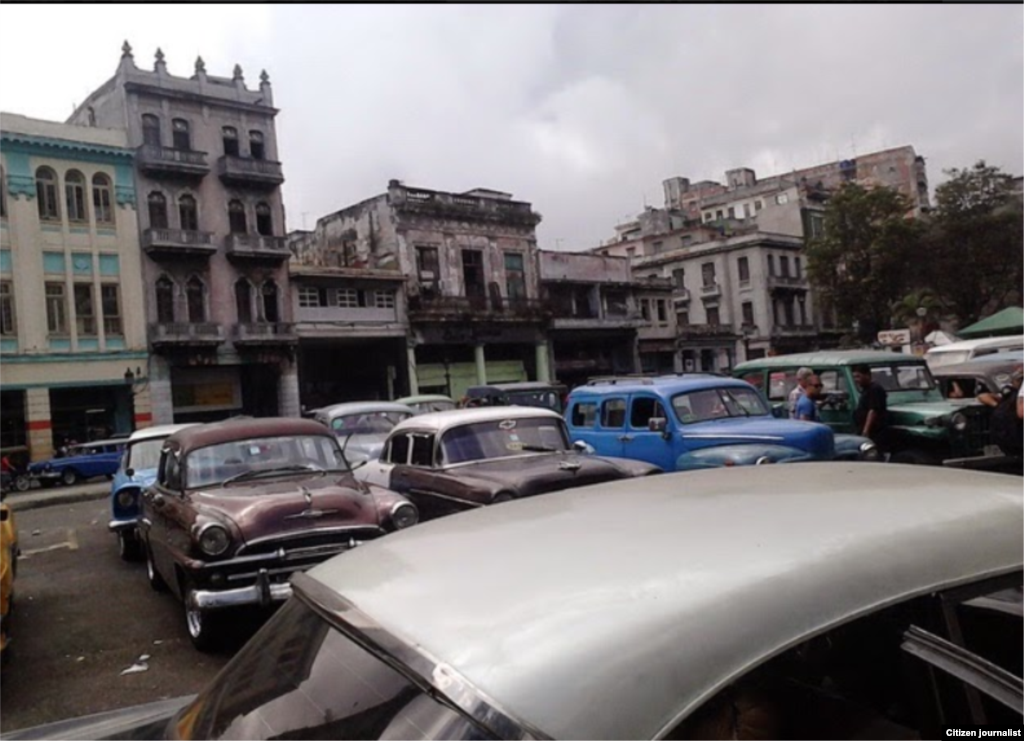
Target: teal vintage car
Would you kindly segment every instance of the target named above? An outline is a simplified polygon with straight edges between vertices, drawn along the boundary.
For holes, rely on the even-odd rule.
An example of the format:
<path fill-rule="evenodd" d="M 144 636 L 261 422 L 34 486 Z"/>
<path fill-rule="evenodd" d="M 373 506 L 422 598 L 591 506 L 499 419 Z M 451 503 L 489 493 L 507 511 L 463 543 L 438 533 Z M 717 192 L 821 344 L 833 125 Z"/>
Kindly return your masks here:
<path fill-rule="evenodd" d="M 941 464 L 944 460 L 983 455 L 989 442 L 988 409 L 971 399 L 944 399 L 923 358 L 892 352 L 865 350 L 837 350 L 769 357 L 741 363 L 734 368 L 733 374 L 762 390 L 774 408 L 781 413 L 785 408 L 789 393 L 796 386 L 796 371 L 802 367 L 812 368 L 821 378 L 825 400 L 820 406 L 820 419 L 838 433 L 856 433 L 854 413 L 861 395 L 852 377 L 852 366 L 863 364 L 871 367 L 873 380 L 887 390 L 889 419 L 887 446 L 893 462 L 924 464 Z"/>

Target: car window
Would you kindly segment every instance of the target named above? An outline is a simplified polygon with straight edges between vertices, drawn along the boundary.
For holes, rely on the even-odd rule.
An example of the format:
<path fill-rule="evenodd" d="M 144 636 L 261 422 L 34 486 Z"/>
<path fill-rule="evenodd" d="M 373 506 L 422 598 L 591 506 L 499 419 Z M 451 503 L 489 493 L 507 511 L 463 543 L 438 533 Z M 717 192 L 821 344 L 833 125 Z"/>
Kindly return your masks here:
<path fill-rule="evenodd" d="M 168 452 L 163 455 L 163 473 L 161 479 L 166 487 L 173 490 L 181 490 L 180 463 L 179 455 L 175 452 Z"/>
<path fill-rule="evenodd" d="M 568 451 L 569 445 L 564 423 L 560 418 L 539 417 L 496 420 L 463 425 L 449 429 L 440 439 L 445 464 L 451 464 L 551 451 Z"/>
<path fill-rule="evenodd" d="M 130 467 L 137 471 L 153 469 L 157 467 L 165 438 L 152 438 L 133 443 L 127 451 L 124 468 Z"/>
<path fill-rule="evenodd" d="M 756 388 L 763 391 L 764 381 L 764 371 L 760 370 L 755 371 L 749 371 L 741 375 L 740 379 L 750 384 Z"/>
<path fill-rule="evenodd" d="M 787 400 L 790 392 L 797 386 L 796 369 L 788 369 L 783 371 L 778 371 L 772 372 L 769 378 L 768 398 L 773 401 Z"/>
<path fill-rule="evenodd" d="M 934 388 L 934 382 L 925 364 L 902 364 L 900 365 L 889 365 L 871 366 L 872 380 L 888 391 L 907 390 L 929 390 Z"/>
<path fill-rule="evenodd" d="M 434 462 L 434 435 L 414 434 L 410 435 L 411 441 L 411 453 L 409 461 L 410 465 L 429 467 L 433 466 Z"/>
<path fill-rule="evenodd" d="M 770 414 L 760 395 L 755 389 L 742 387 L 722 387 L 688 392 L 676 395 L 672 400 L 672 405 L 678 419 L 683 425 L 732 417 L 745 417 L 766 415 Z"/>
<path fill-rule="evenodd" d="M 623 398 L 614 398 L 605 400 L 602 404 L 601 419 L 602 428 L 620 428 L 624 427 L 626 416 L 626 400 Z"/>
<path fill-rule="evenodd" d="M 362 435 L 387 434 L 399 422 L 411 416 L 409 413 L 399 412 L 385 412 L 380 411 L 347 415 L 333 419 L 330 427 L 339 435 Z"/>
<path fill-rule="evenodd" d="M 591 427 L 595 426 L 597 415 L 597 402 L 587 401 L 574 403 L 571 412 L 571 424 L 575 427 Z"/>
<path fill-rule="evenodd" d="M 822 384 L 822 393 L 828 393 L 837 392 L 848 393 L 849 389 L 846 379 L 845 374 L 837 370 L 826 370 L 818 373 L 820 379 Z"/>
<path fill-rule="evenodd" d="M 665 410 L 662 404 L 656 398 L 643 396 L 641 397 L 633 397 L 631 404 L 630 415 L 630 427 L 637 429 L 647 429 L 649 425 L 649 420 L 653 418 L 667 418 Z"/>
<path fill-rule="evenodd" d="M 398 434 L 391 437 L 387 458 L 388 462 L 395 464 L 405 464 L 408 462 L 410 443 L 408 434 Z"/>

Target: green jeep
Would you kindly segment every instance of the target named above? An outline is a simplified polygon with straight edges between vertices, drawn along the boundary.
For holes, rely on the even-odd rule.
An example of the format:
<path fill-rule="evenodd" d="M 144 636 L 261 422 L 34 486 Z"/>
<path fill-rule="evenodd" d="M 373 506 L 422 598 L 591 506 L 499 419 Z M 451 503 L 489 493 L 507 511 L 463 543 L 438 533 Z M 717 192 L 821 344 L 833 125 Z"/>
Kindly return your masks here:
<path fill-rule="evenodd" d="M 763 390 L 777 416 L 786 416 L 789 392 L 795 387 L 797 369 L 807 366 L 822 378 L 824 402 L 820 404 L 820 419 L 836 432 L 859 434 L 854 423 L 854 414 L 860 395 L 852 377 L 852 367 L 861 364 L 871 367 L 873 381 L 886 389 L 889 415 L 888 447 L 893 462 L 928 464 L 940 464 L 947 459 L 982 455 L 989 440 L 988 409 L 972 399 L 956 400 L 943 398 L 923 359 L 893 352 L 856 350 L 852 351 L 824 351 L 763 358 L 742 363 L 733 368 L 733 374 Z"/>

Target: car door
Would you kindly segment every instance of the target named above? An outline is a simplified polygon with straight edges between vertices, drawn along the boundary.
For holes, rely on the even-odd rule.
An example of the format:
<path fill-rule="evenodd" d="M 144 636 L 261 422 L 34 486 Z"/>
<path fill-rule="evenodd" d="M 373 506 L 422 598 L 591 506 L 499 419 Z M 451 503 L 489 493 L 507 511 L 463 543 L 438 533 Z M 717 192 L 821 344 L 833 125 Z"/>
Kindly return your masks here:
<path fill-rule="evenodd" d="M 599 433 L 594 436 L 595 442 L 591 443 L 598 455 L 617 457 L 627 457 L 626 444 L 634 438 L 626 428 L 627 412 L 627 399 L 625 395 L 608 397 L 601 400 L 599 417 L 600 423 Z"/>
<path fill-rule="evenodd" d="M 172 553 L 179 538 L 176 533 L 180 528 L 176 526 L 175 520 L 180 508 L 182 477 L 179 455 L 178 451 L 165 451 L 162 455 L 156 483 L 142 493 L 142 513 L 141 528 L 156 569 L 168 584 L 174 584 L 174 559 Z"/>
<path fill-rule="evenodd" d="M 853 414 L 856 404 L 856 396 L 851 382 L 843 368 L 815 369 L 822 383 L 822 401 L 819 405 L 819 421 L 826 424 L 836 433 L 857 433 L 853 420 Z"/>
<path fill-rule="evenodd" d="M 676 455 L 673 445 L 673 424 L 663 402 L 652 393 L 635 393 L 630 396 L 627 426 L 623 444 L 623 457 L 649 462 L 666 470 L 674 470 Z M 663 420 L 664 428 L 661 432 L 650 430 L 652 419 Z"/>
<path fill-rule="evenodd" d="M 421 521 L 435 518 L 465 508 L 455 506 L 437 490 L 435 483 L 435 435 L 431 432 L 410 430 L 392 438 L 390 446 L 390 459 L 393 464 L 391 472 L 391 489 L 408 497 L 419 509 Z"/>

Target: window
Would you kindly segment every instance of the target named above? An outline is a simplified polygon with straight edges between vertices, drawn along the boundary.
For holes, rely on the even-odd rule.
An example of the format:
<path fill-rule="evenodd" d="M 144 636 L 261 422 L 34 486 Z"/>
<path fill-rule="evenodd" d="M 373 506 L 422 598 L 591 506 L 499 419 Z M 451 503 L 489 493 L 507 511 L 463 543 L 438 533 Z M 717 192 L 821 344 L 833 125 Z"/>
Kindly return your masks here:
<path fill-rule="evenodd" d="M 747 257 L 740 257 L 737 262 L 739 278 L 740 283 L 749 283 L 750 278 L 749 269 L 749 262 Z"/>
<path fill-rule="evenodd" d="M 230 233 L 235 234 L 243 234 L 247 233 L 247 227 L 245 209 L 241 201 L 237 200 L 233 200 L 229 202 L 228 210 L 229 212 L 229 225 Z"/>
<path fill-rule="evenodd" d="M 276 282 L 271 279 L 264 282 L 261 289 L 262 305 L 262 320 L 273 323 L 280 321 L 278 305 L 278 292 Z"/>
<path fill-rule="evenodd" d="M 706 323 L 710 326 L 720 326 L 720 321 L 719 308 L 716 306 L 706 307 Z"/>
<path fill-rule="evenodd" d="M 630 414 L 630 427 L 637 429 L 648 429 L 649 421 L 653 418 L 668 418 L 663 406 L 657 399 L 650 397 L 639 397 L 633 399 Z"/>
<path fill-rule="evenodd" d="M 727 209 L 727 214 L 729 219 L 735 219 L 735 207 L 731 206 L 730 205 Z"/>
<path fill-rule="evenodd" d="M 342 308 L 358 308 L 360 304 L 359 299 L 359 292 L 357 289 L 343 288 L 338 288 L 336 292 L 337 305 Z"/>
<path fill-rule="evenodd" d="M 148 202 L 149 224 L 151 229 L 168 229 L 168 219 L 166 198 L 162 193 L 156 192 L 151 192 L 148 197 Z"/>
<path fill-rule="evenodd" d="M 780 256 L 779 261 L 780 273 L 782 277 L 789 277 L 789 260 L 788 256 Z"/>
<path fill-rule="evenodd" d="M 227 126 L 222 128 L 222 138 L 224 154 L 227 156 L 233 156 L 237 157 L 240 154 L 237 128 Z"/>
<path fill-rule="evenodd" d="M 107 335 L 123 335 L 121 311 L 120 313 L 119 288 L 117 284 L 103 284 L 101 287 L 101 303 L 104 325 L 104 333 Z"/>
<path fill-rule="evenodd" d="M 754 311 L 752 302 L 742 302 L 742 309 L 743 325 L 754 325 Z"/>
<path fill-rule="evenodd" d="M 794 274 L 796 278 L 801 278 L 802 267 L 801 264 L 801 257 L 794 257 Z"/>
<path fill-rule="evenodd" d="M 171 323 L 175 321 L 174 293 L 174 283 L 165 275 L 156 280 L 155 289 L 157 313 L 157 321 L 160 323 Z"/>
<path fill-rule="evenodd" d="M 386 291 L 378 290 L 374 292 L 374 307 L 379 308 L 390 309 L 395 308 L 395 293 L 392 291 Z"/>
<path fill-rule="evenodd" d="M 205 287 L 201 279 L 196 276 L 192 276 L 188 281 L 186 285 L 186 294 L 188 317 L 188 322 L 195 323 L 204 322 L 206 317 L 205 306 Z"/>
<path fill-rule="evenodd" d="M 328 305 L 325 289 L 314 287 L 303 287 L 298 289 L 299 305 L 300 308 L 316 308 Z"/>
<path fill-rule="evenodd" d="M 268 203 L 262 202 L 257 204 L 255 208 L 256 220 L 256 230 L 258 234 L 266 236 L 273 236 L 273 230 L 271 209 Z"/>
<path fill-rule="evenodd" d="M 417 260 L 417 265 L 419 280 L 425 283 L 432 283 L 436 284 L 439 280 L 438 248 L 431 246 L 416 246 Z"/>
<path fill-rule="evenodd" d="M 663 324 L 668 323 L 667 302 L 665 299 L 656 299 L 657 319 L 658 323 Z"/>
<path fill-rule="evenodd" d="M 784 310 L 785 326 L 793 326 L 795 325 L 793 300 L 786 300 L 782 302 Z"/>
<path fill-rule="evenodd" d="M 74 285 L 74 298 L 76 317 L 76 327 L 78 335 L 96 335 L 96 322 L 92 284 L 79 283 Z"/>
<path fill-rule="evenodd" d="M 776 196 L 775 200 L 778 205 L 783 205 L 788 203 L 788 194 L 784 193 L 781 193 Z"/>
<path fill-rule="evenodd" d="M 651 317 L 650 308 L 650 303 L 648 299 L 640 299 L 639 301 L 641 312 L 641 317 L 646 321 L 650 321 Z"/>
<path fill-rule="evenodd" d="M 462 249 L 463 277 L 466 297 L 481 298 L 485 296 L 485 288 L 483 254 L 481 250 L 469 249 Z"/>
<path fill-rule="evenodd" d="M 105 224 L 109 225 L 114 223 L 114 214 L 112 206 L 112 191 L 111 182 L 108 176 L 99 172 L 92 177 L 92 190 L 95 220 L 99 224 Z"/>
<path fill-rule="evenodd" d="M 12 336 L 16 335 L 16 327 L 14 317 L 13 287 L 11 281 L 0 281 L 0 335 L 5 336 Z"/>
<path fill-rule="evenodd" d="M 410 444 L 408 435 L 399 434 L 391 438 L 388 447 L 388 454 L 387 459 L 390 463 L 397 464 L 406 464 L 408 460 Z"/>
<path fill-rule="evenodd" d="M 805 298 L 801 296 L 797 296 L 797 301 L 799 313 L 799 321 L 800 325 L 804 325 L 809 324 L 806 308 Z"/>
<path fill-rule="evenodd" d="M 53 169 L 42 167 L 36 171 L 36 184 L 38 211 L 41 219 L 48 220 L 60 220 L 61 216 L 57 194 L 57 179 Z"/>
<path fill-rule="evenodd" d="M 143 141 L 145 145 L 155 146 L 158 147 L 162 146 L 161 135 L 161 125 L 158 117 L 151 114 L 144 114 L 142 118 Z"/>
<path fill-rule="evenodd" d="M 595 402 L 579 402 L 573 405 L 571 416 L 571 425 L 575 427 L 592 427 L 595 425 L 597 416 L 597 406 Z"/>
<path fill-rule="evenodd" d="M 524 257 L 522 253 L 514 252 L 505 252 L 504 259 L 506 278 L 506 290 L 508 298 L 511 300 L 526 299 L 526 293 L 524 263 Z"/>
<path fill-rule="evenodd" d="M 763 201 L 759 199 L 755 201 L 754 205 L 755 211 L 755 213 L 760 211 L 763 207 Z"/>
<path fill-rule="evenodd" d="M 265 160 L 265 154 L 264 137 L 262 133 L 258 131 L 249 131 L 250 155 L 254 160 Z"/>
<path fill-rule="evenodd" d="M 715 264 L 710 262 L 702 264 L 702 279 L 704 287 L 714 286 L 716 282 Z"/>
<path fill-rule="evenodd" d="M 751 203 L 744 203 L 743 206 L 744 218 L 749 219 L 752 215 Z"/>
<path fill-rule="evenodd" d="M 629 313 L 628 308 L 628 298 L 625 291 L 609 290 L 604 293 L 605 314 L 609 316 L 627 316 Z"/>
<path fill-rule="evenodd" d="M 81 172 L 74 170 L 69 170 L 65 176 L 65 190 L 68 219 L 72 222 L 84 222 L 88 220 L 85 204 L 85 179 Z"/>
<path fill-rule="evenodd" d="M 808 213 L 808 224 L 809 236 L 812 238 L 818 238 L 824 236 L 824 216 L 820 213 Z"/>
<path fill-rule="evenodd" d="M 191 151 L 190 125 L 185 119 L 174 119 L 172 123 L 173 148 L 178 150 Z"/>
<path fill-rule="evenodd" d="M 180 228 L 184 230 L 194 231 L 198 231 L 198 223 L 197 206 L 195 198 L 188 194 L 180 196 L 178 203 Z"/>
<path fill-rule="evenodd" d="M 601 418 L 601 426 L 607 428 L 621 428 L 625 426 L 626 412 L 626 403 L 625 399 L 619 398 L 612 398 L 604 401 L 602 405 Z"/>
<path fill-rule="evenodd" d="M 411 435 L 411 445 L 410 465 L 429 467 L 433 465 L 434 443 L 434 436 L 430 435 L 417 435 Z"/>
<path fill-rule="evenodd" d="M 768 272 L 770 276 L 775 276 L 775 270 L 774 257 L 772 254 L 768 254 L 767 257 Z"/>
<path fill-rule="evenodd" d="M 45 287 L 47 315 L 48 334 L 67 335 L 67 314 L 65 288 L 63 283 L 46 283 Z"/>
<path fill-rule="evenodd" d="M 716 220 L 720 220 L 719 221 L 723 220 L 724 216 L 723 211 L 721 210 L 716 210 L 715 215 Z"/>
<path fill-rule="evenodd" d="M 712 221 L 713 217 L 713 213 L 709 211 L 704 213 L 703 218 L 704 216 L 703 221 L 706 223 Z"/>
<path fill-rule="evenodd" d="M 0 168 L 0 217 L 6 218 L 7 214 L 7 191 L 6 176 L 3 168 Z"/>
<path fill-rule="evenodd" d="M 681 289 L 685 288 L 685 269 L 681 268 L 672 270 L 672 274 L 674 287 Z"/>
<path fill-rule="evenodd" d="M 688 309 L 683 309 L 678 311 L 677 312 L 677 323 L 681 326 L 688 326 L 690 323 L 689 317 L 689 313 Z"/>
<path fill-rule="evenodd" d="M 235 282 L 235 293 L 237 320 L 240 323 L 247 323 L 252 322 L 252 296 L 251 285 L 246 278 L 241 278 Z M 300 305 L 301 303 L 301 293 L 300 295 Z"/>

